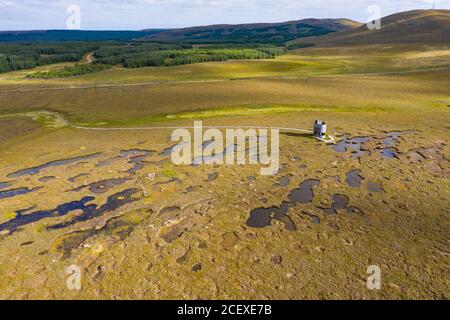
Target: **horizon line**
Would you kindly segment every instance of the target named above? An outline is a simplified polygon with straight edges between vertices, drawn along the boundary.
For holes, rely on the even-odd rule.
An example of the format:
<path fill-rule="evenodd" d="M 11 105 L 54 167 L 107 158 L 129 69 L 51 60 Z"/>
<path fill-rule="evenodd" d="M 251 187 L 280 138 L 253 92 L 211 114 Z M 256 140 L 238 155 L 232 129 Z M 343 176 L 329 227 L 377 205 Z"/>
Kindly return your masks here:
<path fill-rule="evenodd" d="M 76 29 L 58 28 L 38 29 L 34 29 L 6 30 L 0 29 L 0 32 L 34 32 L 57 31 L 72 31 L 95 32 L 140 32 L 153 31 L 164 30 L 162 31 L 192 28 L 204 27 L 221 26 L 219 25 L 228 26 L 255 25 L 272 24 L 280 24 L 299 21 L 306 20 L 314 19 L 319 20 L 347 20 L 359 23 L 364 25 L 364 22 L 359 21 L 349 18 L 344 17 L 336 18 L 325 18 L 309 17 L 307 18 L 303 18 L 296 20 L 290 20 L 274 22 L 255 22 L 233 23 L 220 23 L 214 24 L 194 25 L 190 25 L 178 27 L 154 27 L 139 29 L 99 29 L 95 28 L 89 29 Z M 382 18 L 397 14 L 402 13 L 417 11 L 450 11 L 450 9 L 413 9 L 404 11 L 400 11 L 383 16 Z"/>

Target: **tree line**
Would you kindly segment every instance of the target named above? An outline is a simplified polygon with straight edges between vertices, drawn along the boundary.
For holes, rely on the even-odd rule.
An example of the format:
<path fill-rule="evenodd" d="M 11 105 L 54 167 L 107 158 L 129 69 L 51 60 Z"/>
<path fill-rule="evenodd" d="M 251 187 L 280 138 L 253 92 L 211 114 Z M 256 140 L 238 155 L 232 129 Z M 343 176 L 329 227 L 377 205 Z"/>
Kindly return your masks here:
<path fill-rule="evenodd" d="M 64 78 L 83 75 L 103 71 L 108 69 L 112 66 L 103 64 L 95 63 L 89 64 L 76 64 L 73 66 L 66 67 L 58 69 L 41 72 L 35 72 L 27 76 L 27 78 L 36 79 L 45 79 Z"/>
<path fill-rule="evenodd" d="M 285 48 L 266 45 L 239 45 L 225 44 L 195 49 L 190 45 L 180 43 L 134 42 L 129 43 L 110 41 L 103 42 L 76 42 L 16 44 L 0 44 L 0 73 L 31 68 L 65 62 L 79 62 L 85 54 L 93 51 L 97 65 L 90 67 L 79 65 L 42 73 L 35 73 L 32 77 L 41 78 L 67 77 L 73 75 L 78 75 L 100 71 L 115 65 L 121 65 L 128 68 L 171 66 L 217 61 L 253 59 L 271 59 L 285 53 Z"/>
<path fill-rule="evenodd" d="M 108 56 L 96 55 L 97 61 L 100 63 L 115 65 L 120 64 L 127 68 L 136 68 L 154 66 L 152 67 L 163 66 L 172 66 L 199 63 L 206 62 L 235 60 L 258 59 L 272 59 L 279 55 L 285 54 L 285 50 L 281 48 L 271 47 L 263 47 L 252 49 L 217 49 L 213 48 L 170 50 L 144 51 L 140 52 L 133 52 Z"/>
<path fill-rule="evenodd" d="M 81 60 L 83 55 L 98 48 L 99 44 L 82 42 L 84 43 L 65 43 L 43 44 L 0 44 L 0 73 L 33 68 L 39 66 L 47 65 L 64 62 L 75 62 Z"/>

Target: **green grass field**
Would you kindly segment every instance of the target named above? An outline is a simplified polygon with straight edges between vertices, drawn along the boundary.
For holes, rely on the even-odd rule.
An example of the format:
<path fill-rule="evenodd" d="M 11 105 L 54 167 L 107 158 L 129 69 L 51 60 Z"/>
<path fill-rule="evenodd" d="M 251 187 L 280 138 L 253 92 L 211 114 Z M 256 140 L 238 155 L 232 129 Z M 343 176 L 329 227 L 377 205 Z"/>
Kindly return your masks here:
<path fill-rule="evenodd" d="M 376 76 L 349 76 L 323 77 L 303 79 L 257 79 L 196 83 L 161 84 L 151 85 L 41 91 L 11 92 L 1 93 L 0 113 L 5 114 L 45 110 L 59 112 L 74 124 L 94 124 L 104 125 L 130 122 L 142 124 L 163 120 L 165 116 L 181 113 L 229 108 L 281 105 L 291 107 L 293 111 L 317 107 L 328 108 L 341 108 L 358 111 L 370 110 L 391 111 L 414 113 L 419 112 L 425 108 L 437 113 L 446 112 L 449 101 L 448 89 L 446 85 L 449 81 L 450 71 L 438 71 L 421 74 Z"/>
<path fill-rule="evenodd" d="M 84 85 L 149 82 L 165 82 L 215 80 L 267 77 L 299 77 L 373 73 L 413 71 L 436 68 L 450 68 L 450 48 L 444 45 L 440 46 L 411 45 L 395 46 L 377 46 L 330 48 L 309 48 L 290 51 L 285 55 L 272 60 L 256 60 L 216 62 L 170 67 L 152 67 L 133 69 L 115 67 L 111 70 L 67 79 L 41 80 L 24 79 L 28 75 L 37 71 L 46 71 L 50 69 L 74 64 L 70 63 L 41 67 L 30 70 L 25 70 L 0 75 L 0 89 L 5 87 L 46 86 Z"/>

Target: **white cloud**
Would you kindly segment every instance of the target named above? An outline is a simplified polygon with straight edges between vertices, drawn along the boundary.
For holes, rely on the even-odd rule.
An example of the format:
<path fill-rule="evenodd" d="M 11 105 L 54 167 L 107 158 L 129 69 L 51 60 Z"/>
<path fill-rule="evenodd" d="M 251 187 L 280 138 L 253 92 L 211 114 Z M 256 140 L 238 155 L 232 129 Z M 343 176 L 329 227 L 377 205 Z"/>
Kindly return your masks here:
<path fill-rule="evenodd" d="M 13 6 L 14 4 L 14 2 L 12 1 L 0 0 L 0 8 Z"/>

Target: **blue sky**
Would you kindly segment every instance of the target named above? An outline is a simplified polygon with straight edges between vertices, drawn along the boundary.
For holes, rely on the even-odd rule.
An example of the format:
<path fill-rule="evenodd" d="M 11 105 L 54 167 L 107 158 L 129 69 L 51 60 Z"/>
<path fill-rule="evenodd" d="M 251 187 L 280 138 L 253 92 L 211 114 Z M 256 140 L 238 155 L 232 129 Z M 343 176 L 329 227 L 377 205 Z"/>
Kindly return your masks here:
<path fill-rule="evenodd" d="M 0 0 L 0 30 L 66 29 L 68 16 L 67 9 L 70 5 L 78 5 L 81 10 L 81 28 L 87 30 L 132 30 L 150 28 L 167 28 L 226 23 L 278 22 L 312 17 L 319 18 L 339 18 L 343 17 L 365 22 L 369 16 L 366 12 L 369 5 L 378 5 L 384 15 L 406 10 L 431 8 L 433 0 L 283 0 L 41 0 Z M 450 0 L 437 0 L 438 8 L 445 9 L 450 9 Z"/>

